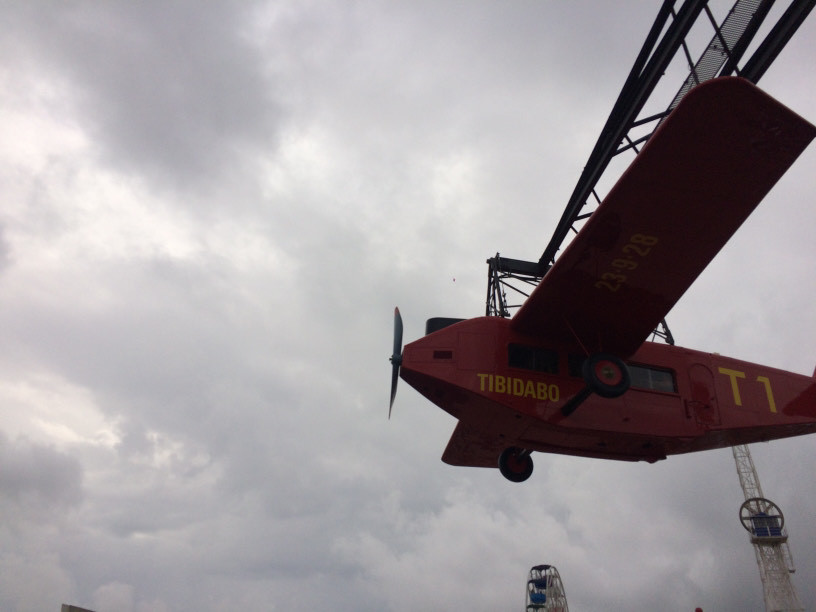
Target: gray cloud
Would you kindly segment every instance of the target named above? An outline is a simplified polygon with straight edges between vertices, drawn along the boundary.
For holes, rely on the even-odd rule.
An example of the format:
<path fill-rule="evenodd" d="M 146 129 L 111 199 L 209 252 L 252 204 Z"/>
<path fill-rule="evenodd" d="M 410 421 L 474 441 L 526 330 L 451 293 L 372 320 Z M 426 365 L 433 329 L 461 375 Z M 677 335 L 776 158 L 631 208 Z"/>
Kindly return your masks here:
<path fill-rule="evenodd" d="M 259 147 L 275 146 L 280 112 L 274 88 L 269 87 L 259 57 L 245 35 L 252 15 L 251 6 L 244 3 L 220 3 L 203 10 L 196 3 L 184 2 L 98 5 L 89 1 L 69 4 L 53 3 L 46 11 L 42 5 L 18 5 L 6 13 L 10 28 L 17 31 L 8 45 L 15 59 L 28 62 L 64 88 L 82 126 L 94 142 L 101 162 L 126 173 L 143 173 L 163 186 L 189 188 L 196 184 L 217 185 L 213 178 L 237 172 L 246 154 Z"/>
<path fill-rule="evenodd" d="M 21 439 L 13 441 L 0 434 L 0 497 L 4 504 L 11 504 L 28 515 L 66 510 L 79 503 L 82 498 L 82 468 L 76 458 L 60 452 L 52 448 Z"/>
<path fill-rule="evenodd" d="M 386 418 L 393 306 L 403 309 L 407 341 L 420 335 L 427 316 L 476 316 L 484 310 L 484 259 L 497 251 L 520 259 L 539 256 L 653 17 L 653 3 L 598 7 L 598 3 L 286 3 L 12 3 L 0 28 L 4 67 L 0 100 L 0 177 L 5 199 L 0 216 L 0 491 L 5 530 L 0 530 L 0 609 L 43 610 L 65 601 L 100 610 L 316 609 L 385 610 L 519 607 L 528 567 L 544 561 L 558 566 L 575 610 L 674 609 L 739 610 L 755 608 L 762 597 L 752 549 L 735 515 L 742 497 L 729 450 L 679 457 L 648 466 L 541 455 L 531 482 L 513 487 L 492 470 L 454 468 L 439 462 L 454 421 L 402 384 L 390 423 Z M 810 374 L 813 366 L 812 264 L 816 252 L 811 235 L 814 151 L 809 149 L 671 314 L 669 321 L 679 343 Z M 816 561 L 808 520 L 814 514 L 813 439 L 806 437 L 757 446 L 753 451 L 766 493 L 785 509 L 803 602 L 812 609 Z M 814 24 L 809 20 L 765 78 L 762 87 L 813 121 Z"/>

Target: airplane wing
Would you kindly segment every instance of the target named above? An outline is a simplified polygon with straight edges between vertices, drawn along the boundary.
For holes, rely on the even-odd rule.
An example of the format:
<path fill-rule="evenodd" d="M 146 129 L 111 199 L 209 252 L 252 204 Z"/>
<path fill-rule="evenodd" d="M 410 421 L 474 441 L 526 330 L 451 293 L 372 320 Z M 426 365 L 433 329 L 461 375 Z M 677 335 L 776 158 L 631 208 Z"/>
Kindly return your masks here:
<path fill-rule="evenodd" d="M 477 429 L 469 426 L 460 421 L 457 425 L 442 456 L 442 461 L 450 465 L 474 467 L 487 467 L 494 468 L 498 467 L 498 459 L 500 454 L 504 449 L 506 445 L 501 444 L 500 439 L 495 435 L 486 435 L 483 430 Z"/>
<path fill-rule="evenodd" d="M 510 322 L 515 330 L 588 353 L 604 350 L 625 358 L 635 352 L 702 271 L 816 135 L 815 127 L 742 78 L 724 77 L 707 81 L 691 90 L 658 129 Z"/>

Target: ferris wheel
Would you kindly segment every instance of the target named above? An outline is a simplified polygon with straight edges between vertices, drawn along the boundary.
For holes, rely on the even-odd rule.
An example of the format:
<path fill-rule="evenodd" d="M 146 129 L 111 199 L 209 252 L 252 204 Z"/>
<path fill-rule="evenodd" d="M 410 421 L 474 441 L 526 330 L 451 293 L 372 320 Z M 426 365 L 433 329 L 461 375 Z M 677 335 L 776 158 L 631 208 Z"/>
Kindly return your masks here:
<path fill-rule="evenodd" d="M 531 567 L 526 585 L 526 611 L 541 610 L 551 612 L 568 612 L 568 606 L 564 587 L 557 569 L 551 565 L 544 564 Z"/>

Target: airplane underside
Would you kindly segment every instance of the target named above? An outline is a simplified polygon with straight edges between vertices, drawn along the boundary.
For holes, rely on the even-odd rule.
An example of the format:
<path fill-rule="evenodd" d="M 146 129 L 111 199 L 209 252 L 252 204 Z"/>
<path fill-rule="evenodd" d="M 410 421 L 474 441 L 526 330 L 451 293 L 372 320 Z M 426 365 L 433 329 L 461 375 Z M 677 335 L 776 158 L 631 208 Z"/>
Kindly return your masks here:
<path fill-rule="evenodd" d="M 511 480 L 524 481 L 532 471 L 531 453 L 538 452 L 608 460 L 657 462 L 670 456 L 816 433 L 816 383 L 811 382 L 793 402 L 787 403 L 784 409 L 795 421 L 737 426 L 707 423 L 706 417 L 696 413 L 692 402 L 672 394 L 655 394 L 651 404 L 642 391 L 632 390 L 618 398 L 589 397 L 574 415 L 564 416 L 562 408 L 569 400 L 569 394 L 557 401 L 537 402 L 532 413 L 452 383 L 416 371 L 402 370 L 402 377 L 428 399 L 459 420 L 442 458 L 449 465 L 498 468 Z M 638 410 L 643 416 L 646 404 L 663 413 L 660 421 L 637 417 Z"/>

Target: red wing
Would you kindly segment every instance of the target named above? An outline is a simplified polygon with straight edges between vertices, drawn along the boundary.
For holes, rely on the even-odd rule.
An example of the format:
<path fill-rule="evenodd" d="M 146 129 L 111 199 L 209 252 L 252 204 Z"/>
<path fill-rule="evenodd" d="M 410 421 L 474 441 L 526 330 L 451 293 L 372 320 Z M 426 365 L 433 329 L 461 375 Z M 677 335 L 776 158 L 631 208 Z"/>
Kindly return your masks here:
<path fill-rule="evenodd" d="M 514 330 L 591 352 L 602 350 L 628 357 L 644 342 L 676 302 L 816 135 L 816 128 L 747 81 L 733 76 L 705 82 L 692 90 L 662 124 L 511 321 Z"/>
<path fill-rule="evenodd" d="M 498 467 L 498 459 L 500 454 L 504 449 L 506 445 L 502 445 L 497 435 L 487 435 L 483 431 L 466 425 L 460 421 L 457 425 L 443 454 L 442 461 L 451 465 L 474 467 Z"/>

